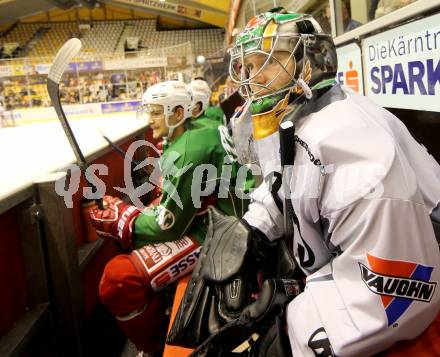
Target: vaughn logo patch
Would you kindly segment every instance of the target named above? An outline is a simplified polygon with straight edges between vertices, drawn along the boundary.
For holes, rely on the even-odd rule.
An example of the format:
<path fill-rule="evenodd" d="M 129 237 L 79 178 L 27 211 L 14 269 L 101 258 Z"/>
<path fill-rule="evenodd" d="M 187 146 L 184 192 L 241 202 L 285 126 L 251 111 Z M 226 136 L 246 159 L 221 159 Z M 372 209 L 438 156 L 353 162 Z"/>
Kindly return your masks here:
<path fill-rule="evenodd" d="M 370 291 L 381 296 L 382 303 L 386 312 L 389 326 L 399 319 L 414 301 L 429 303 L 434 293 L 437 283 L 429 281 L 434 267 L 424 266 L 416 263 L 410 262 L 389 260 L 376 257 L 367 253 L 367 257 L 370 267 L 358 262 L 362 280 Z"/>

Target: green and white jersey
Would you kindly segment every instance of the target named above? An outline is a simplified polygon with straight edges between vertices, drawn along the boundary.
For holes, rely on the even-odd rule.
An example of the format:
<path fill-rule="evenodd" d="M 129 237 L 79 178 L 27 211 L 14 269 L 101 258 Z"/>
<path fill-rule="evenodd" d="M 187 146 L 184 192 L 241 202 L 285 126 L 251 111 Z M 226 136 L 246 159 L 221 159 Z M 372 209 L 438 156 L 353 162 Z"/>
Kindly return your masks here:
<path fill-rule="evenodd" d="M 206 116 L 205 112 L 202 115 L 196 118 L 191 121 L 193 128 L 201 128 L 205 127 L 216 128 L 223 124 L 221 122 L 211 117 Z"/>
<path fill-rule="evenodd" d="M 234 215 L 240 217 L 246 212 L 250 199 L 245 199 L 243 193 L 248 193 L 255 184 L 254 178 L 248 168 L 240 166 L 235 160 L 230 138 L 225 126 L 214 127 L 202 126 L 187 130 L 170 145 L 164 145 L 164 150 L 160 160 L 160 166 L 162 174 L 162 195 L 159 205 L 148 208 L 134 221 L 135 245 L 138 248 L 153 242 L 177 240 L 185 234 L 190 234 L 202 243 L 206 234 L 206 226 L 199 212 L 206 206 L 208 193 L 210 193 L 209 203 L 213 205 L 227 215 Z"/>
<path fill-rule="evenodd" d="M 224 124 L 224 113 L 222 109 L 218 106 L 209 106 L 205 111 L 204 116 L 216 121 L 221 124 Z"/>

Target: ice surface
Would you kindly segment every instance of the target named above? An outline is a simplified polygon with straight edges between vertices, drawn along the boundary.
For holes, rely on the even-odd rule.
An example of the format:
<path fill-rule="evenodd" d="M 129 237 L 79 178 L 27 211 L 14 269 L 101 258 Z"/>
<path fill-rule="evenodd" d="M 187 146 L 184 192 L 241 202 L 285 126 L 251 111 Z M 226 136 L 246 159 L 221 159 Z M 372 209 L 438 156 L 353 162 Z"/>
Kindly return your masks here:
<path fill-rule="evenodd" d="M 5 200 L 9 196 L 31 185 L 35 178 L 43 174 L 61 171 L 71 164 L 76 162 L 74 154 L 59 121 L 33 124 L 20 127 L 4 128 L 0 129 L 0 201 Z M 86 158 L 90 155 L 107 146 L 107 142 L 102 137 L 101 132 L 115 142 L 120 139 L 146 126 L 144 122 L 137 120 L 134 111 L 125 113 L 105 115 L 89 118 L 74 119 L 68 118 L 70 124 L 80 147 Z"/>

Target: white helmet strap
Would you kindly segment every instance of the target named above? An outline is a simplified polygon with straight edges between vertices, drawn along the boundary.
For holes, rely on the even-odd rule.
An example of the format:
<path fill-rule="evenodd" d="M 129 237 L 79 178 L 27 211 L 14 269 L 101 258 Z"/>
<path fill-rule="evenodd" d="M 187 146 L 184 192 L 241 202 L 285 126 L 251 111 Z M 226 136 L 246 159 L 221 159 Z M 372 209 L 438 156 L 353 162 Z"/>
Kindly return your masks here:
<path fill-rule="evenodd" d="M 197 118 L 201 116 L 204 112 L 203 107 L 203 103 L 200 101 L 195 104 L 196 105 L 200 103 L 200 111 L 195 115 L 193 115 L 193 118 Z"/>
<path fill-rule="evenodd" d="M 180 126 L 183 125 L 186 119 L 184 118 L 175 124 L 171 125 L 169 122 L 170 113 L 165 113 L 165 123 L 168 129 L 168 133 L 166 137 L 169 138 L 171 138 L 173 134 L 175 129 Z M 176 107 L 173 109 L 176 110 L 179 107 Z M 174 111 L 174 112 L 175 114 L 176 112 Z"/>

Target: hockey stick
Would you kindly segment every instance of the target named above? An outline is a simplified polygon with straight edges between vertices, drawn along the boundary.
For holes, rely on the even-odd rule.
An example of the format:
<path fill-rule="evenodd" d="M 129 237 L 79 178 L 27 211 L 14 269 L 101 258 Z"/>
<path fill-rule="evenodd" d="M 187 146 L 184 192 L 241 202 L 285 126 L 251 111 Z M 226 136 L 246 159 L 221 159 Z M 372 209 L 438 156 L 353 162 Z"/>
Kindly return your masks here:
<path fill-rule="evenodd" d="M 126 158 L 127 153 L 121 148 L 110 140 L 107 136 L 101 133 L 102 138 L 119 154 L 123 157 Z M 135 164 L 133 165 L 138 166 L 140 165 L 140 162 L 134 159 L 130 159 L 131 164 Z"/>
<path fill-rule="evenodd" d="M 106 135 L 102 133 L 102 131 L 98 129 L 103 139 L 119 154 L 125 159 L 126 159 L 127 155 L 127 153 L 121 148 L 110 140 Z M 132 158 L 131 157 L 130 162 L 133 167 L 138 167 L 142 164 L 139 161 Z M 148 174 L 149 174 L 145 167 L 141 167 L 142 170 Z"/>
<path fill-rule="evenodd" d="M 76 38 L 72 38 L 65 43 L 58 52 L 54 59 L 48 74 L 47 85 L 48 93 L 55 110 L 70 144 L 82 173 L 84 173 L 88 165 L 80 148 L 75 137 L 63 110 L 60 99 L 59 86 L 60 80 L 68 65 L 73 58 L 81 50 L 81 41 Z M 104 209 L 102 198 L 96 200 L 96 201 L 100 209 Z"/>
<path fill-rule="evenodd" d="M 293 168 L 295 156 L 295 141 L 294 143 L 295 126 L 291 120 L 282 121 L 279 127 L 280 147 L 281 174 L 284 193 L 283 210 L 285 234 L 287 243 L 289 248 L 292 248 L 294 236 L 293 227 L 293 220 L 294 214 L 290 194 L 290 185 L 289 187 L 290 180 L 289 169 Z"/>
<path fill-rule="evenodd" d="M 124 158 L 124 161 L 127 157 L 127 154 L 122 148 L 117 145 L 98 127 L 96 127 L 97 130 L 103 139 L 119 154 Z M 141 164 L 140 162 L 132 158 L 131 157 L 130 162 L 133 167 L 140 166 Z M 143 170 L 148 173 L 144 167 L 142 167 Z"/>

